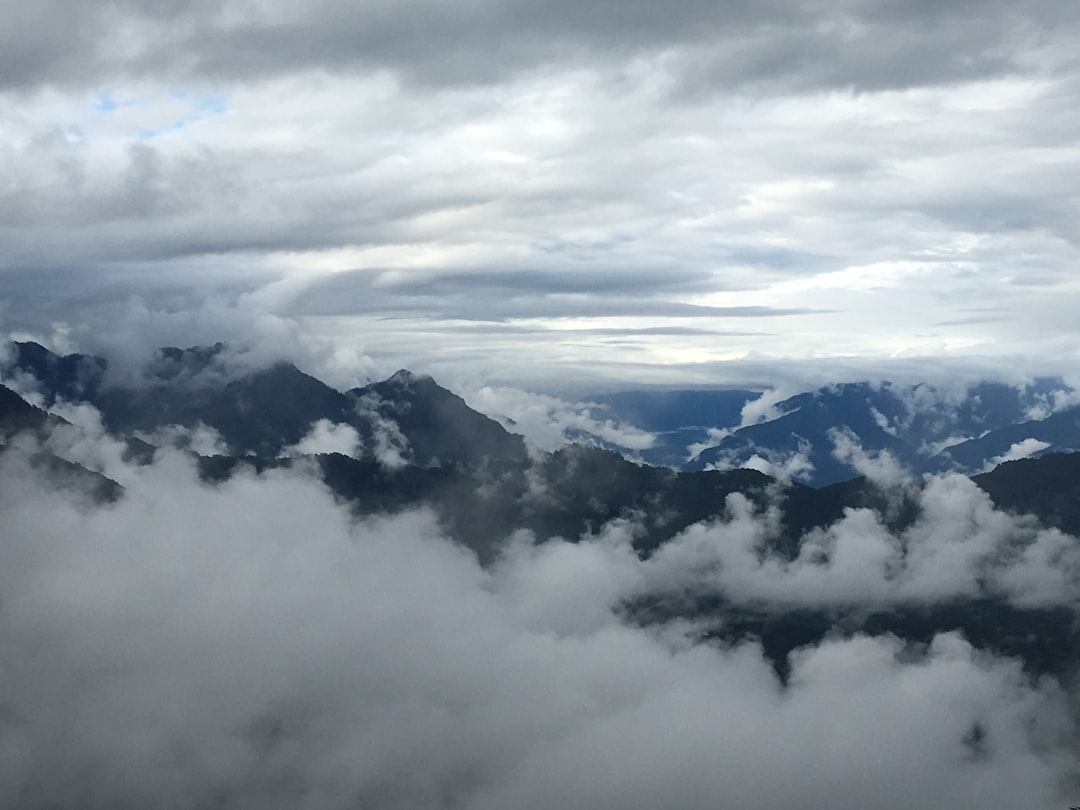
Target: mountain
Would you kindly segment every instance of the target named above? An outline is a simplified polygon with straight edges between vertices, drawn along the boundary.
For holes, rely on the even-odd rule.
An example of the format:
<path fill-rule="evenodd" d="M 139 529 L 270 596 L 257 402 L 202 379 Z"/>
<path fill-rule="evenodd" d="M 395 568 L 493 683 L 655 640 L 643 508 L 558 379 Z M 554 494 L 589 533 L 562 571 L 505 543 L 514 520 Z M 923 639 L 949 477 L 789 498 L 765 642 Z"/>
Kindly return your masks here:
<path fill-rule="evenodd" d="M 79 354 L 58 356 L 39 344 L 32 342 L 11 342 L 8 360 L 0 368 L 5 376 L 11 376 L 17 373 L 27 374 L 36 380 L 45 398 L 46 405 L 50 406 L 60 399 L 71 401 L 92 401 L 101 385 L 107 364 L 103 358 Z"/>
<path fill-rule="evenodd" d="M 81 395 L 98 408 L 109 431 L 150 436 L 170 425 L 213 428 L 230 449 L 228 454 L 199 456 L 198 471 L 209 485 L 244 469 L 260 473 L 297 466 L 316 471 L 326 485 L 358 515 L 391 514 L 420 507 L 432 510 L 444 533 L 488 565 L 497 564 L 510 536 L 528 536 L 536 543 L 577 542 L 606 530 L 626 532 L 632 550 L 662 570 L 673 543 L 681 554 L 706 554 L 705 579 L 642 594 L 622 607 L 637 624 L 686 620 L 721 644 L 757 639 L 782 679 L 790 672 L 790 655 L 801 647 L 838 636 L 893 634 L 917 646 L 946 631 L 958 631 L 981 649 L 1019 657 L 1032 673 L 1065 673 L 1077 662 L 1076 624 L 1069 604 L 1016 601 L 990 586 L 922 600 L 911 597 L 848 601 L 830 592 L 800 603 L 797 591 L 771 599 L 734 593 L 758 577 L 821 576 L 845 542 L 857 563 L 853 576 L 876 564 L 858 546 L 876 542 L 905 567 L 909 547 L 964 541 L 977 534 L 1011 543 L 993 559 L 1006 559 L 1041 541 L 1059 555 L 1080 543 L 1080 455 L 1053 454 L 1005 464 L 973 480 L 987 495 L 941 478 L 886 486 L 864 477 L 839 478 L 853 469 L 829 450 L 841 429 L 871 451 L 886 451 L 918 471 L 961 462 L 943 456 L 935 443 L 964 432 L 1027 438 L 1037 426 L 1062 426 L 1056 438 L 1068 437 L 1069 411 L 1035 423 L 999 424 L 1026 412 L 1035 394 L 992 384 L 974 388 L 953 402 L 927 389 L 864 385 L 834 386 L 780 402 L 778 418 L 738 429 L 698 457 L 698 467 L 790 453 L 806 455 L 825 484 L 813 487 L 744 468 L 682 471 L 637 463 L 604 448 L 573 445 L 531 458 L 521 439 L 430 379 L 403 370 L 382 381 L 340 392 L 284 362 L 230 376 L 222 364 L 223 347 L 161 350 L 139 383 L 112 384 L 106 361 L 77 355 L 58 357 L 33 344 L 23 344 L 5 374 L 45 373 L 38 386 L 46 403 Z M 28 463 L 59 489 L 75 489 L 97 502 L 123 499 L 123 489 L 96 470 L 45 451 L 3 449 L 5 463 Z M 708 396 L 661 399 L 612 397 L 611 402 L 652 428 L 671 426 L 682 416 L 733 418 L 747 391 L 710 403 Z M 0 386 L 0 428 L 8 439 L 26 429 L 46 438 L 58 429 L 78 431 Z M 297 460 L 297 444 L 322 420 L 354 431 L 363 449 L 352 454 L 319 452 Z M 998 509 L 1027 517 L 980 524 L 989 508 L 987 496 Z M 740 581 L 719 585 L 736 564 L 745 568 Z M 150 462 L 155 449 L 143 441 L 137 461 Z M 1073 536 L 1042 536 L 1040 525 L 1059 528 Z M 925 523 L 940 508 L 951 510 L 938 526 Z M 886 579 L 884 594 L 904 578 Z"/>
<path fill-rule="evenodd" d="M 62 425 L 68 425 L 64 420 L 30 404 L 8 386 L 0 385 L 0 456 L 8 460 L 15 458 L 48 477 L 58 489 L 81 492 L 94 502 L 114 501 L 123 489 L 117 483 L 96 472 L 62 458 L 53 453 L 39 448 L 40 443 L 46 442 L 53 430 Z M 26 450 L 18 441 L 14 447 L 8 444 L 20 434 L 29 435 L 35 440 Z"/>
<path fill-rule="evenodd" d="M 652 390 L 634 390 L 588 396 L 587 400 L 600 406 L 600 415 L 619 423 L 628 424 L 655 434 L 653 446 L 635 453 L 646 464 L 682 468 L 692 455 L 690 447 L 712 443 L 716 431 L 739 427 L 743 406 L 760 396 L 761 392 L 741 389 L 686 390 L 656 389 Z M 583 435 L 579 438 L 617 451 L 618 447 L 593 436 Z"/>
<path fill-rule="evenodd" d="M 156 352 L 143 378 L 135 383 L 106 383 L 107 360 L 83 355 L 56 356 L 37 344 L 16 343 L 5 374 L 25 373 L 36 377 L 47 404 L 63 399 L 89 402 L 101 412 L 104 426 L 113 433 L 150 435 L 172 425 L 194 430 L 201 425 L 215 430 L 233 454 L 275 457 L 298 443 L 321 420 L 354 428 L 369 460 L 391 446 L 404 462 L 425 466 L 447 463 L 476 464 L 490 457 L 526 458 L 525 440 L 506 431 L 499 423 L 468 408 L 464 400 L 427 378 L 400 371 L 388 380 L 342 393 L 284 361 L 231 377 L 221 362 L 224 347 L 165 348 Z"/>
<path fill-rule="evenodd" d="M 193 377 L 175 385 L 172 378 L 148 382 L 142 387 L 122 386 L 103 387 L 90 402 L 101 411 L 104 423 L 111 431 L 151 433 L 171 424 L 193 429 L 200 423 L 217 431 L 232 451 L 239 454 L 274 455 L 299 441 L 317 420 L 345 421 L 350 413 L 350 399 L 288 363 L 278 363 L 233 380 L 219 381 L 213 377 Z"/>
<path fill-rule="evenodd" d="M 989 472 L 974 476 L 973 480 L 989 494 L 998 507 L 1015 513 L 1035 515 L 1045 525 L 1056 527 L 1072 535 L 1080 537 L 1080 453 L 1055 453 L 1038 457 L 1006 462 Z"/>
<path fill-rule="evenodd" d="M 413 464 L 424 466 L 452 464 L 476 465 L 491 459 L 522 461 L 528 456 L 523 437 L 509 432 L 494 420 L 469 408 L 463 399 L 437 384 L 431 377 L 414 375 L 406 370 L 400 370 L 386 380 L 347 392 L 354 413 L 369 415 L 367 422 L 345 421 L 361 429 L 364 439 L 377 440 L 379 426 L 389 423 L 395 426 L 407 442 Z"/>
<path fill-rule="evenodd" d="M 1064 387 L 1060 380 L 1044 379 L 1022 389 L 999 383 L 981 383 L 958 394 L 923 385 L 906 387 L 889 384 L 854 383 L 835 385 L 785 399 L 775 407 L 779 415 L 769 420 L 739 428 L 683 465 L 686 470 L 751 466 L 768 471 L 786 471 L 805 483 L 819 486 L 844 480 L 858 474 L 851 458 L 836 452 L 838 437 L 849 436 L 862 450 L 872 454 L 886 453 L 914 474 L 933 473 L 953 469 L 969 473 L 981 471 L 987 459 L 1006 454 L 1014 442 L 1045 434 L 1051 449 L 1072 449 L 1080 446 L 1076 417 L 1062 412 L 1038 423 L 1028 422 L 1031 410 L 1045 406 L 1049 396 Z"/>
<path fill-rule="evenodd" d="M 992 430 L 981 436 L 947 448 L 944 453 L 963 469 L 976 471 L 993 465 L 1001 459 L 1007 458 L 1014 447 L 1023 447 L 1025 443 L 1035 443 L 1028 454 L 1035 455 L 1055 452 L 1080 450 L 1080 408 L 1072 408 L 1051 415 L 1041 420 L 1030 420 Z"/>
<path fill-rule="evenodd" d="M 31 431 L 36 432 L 44 430 L 53 422 L 57 421 L 56 417 L 50 416 L 47 412 L 28 403 L 14 391 L 6 386 L 0 384 L 0 438 L 8 439 L 17 433 L 24 431 Z"/>

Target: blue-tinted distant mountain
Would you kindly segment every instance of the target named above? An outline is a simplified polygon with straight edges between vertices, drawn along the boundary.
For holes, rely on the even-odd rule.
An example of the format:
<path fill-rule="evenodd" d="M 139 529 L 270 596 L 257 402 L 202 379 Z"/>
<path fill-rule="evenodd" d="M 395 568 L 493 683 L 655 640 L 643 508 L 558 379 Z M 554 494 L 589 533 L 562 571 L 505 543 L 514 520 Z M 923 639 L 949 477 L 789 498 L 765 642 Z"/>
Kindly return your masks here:
<path fill-rule="evenodd" d="M 927 386 L 856 383 L 831 386 L 778 403 L 779 418 L 741 428 L 698 455 L 684 469 L 726 468 L 749 465 L 778 472 L 786 470 L 802 481 L 817 486 L 848 479 L 858 473 L 848 459 L 834 455 L 837 433 L 849 436 L 868 453 L 887 453 L 915 474 L 953 469 L 977 473 L 982 467 L 982 457 L 977 450 L 963 456 L 942 450 L 1029 419 L 1032 408 L 1045 407 L 1050 393 L 1066 388 L 1060 380 L 1041 380 L 1023 389 L 999 383 L 981 383 L 956 396 Z M 1067 421 L 1062 415 L 1060 436 L 1065 436 Z M 998 455 L 1007 451 L 1011 443 L 1002 438 L 1005 447 Z M 968 462 L 978 454 L 978 463 Z M 1034 435 L 1029 430 L 1021 439 Z"/>
<path fill-rule="evenodd" d="M 979 437 L 947 448 L 943 453 L 964 470 L 976 471 L 994 466 L 1004 460 L 1013 460 L 1008 457 L 1018 450 L 1027 455 L 1036 456 L 1057 452 L 1071 452 L 1080 450 L 1080 408 L 1071 408 L 1051 415 L 1041 420 L 1032 420 L 999 428 Z"/>
<path fill-rule="evenodd" d="M 656 436 L 656 441 L 651 448 L 636 452 L 642 460 L 650 464 L 682 468 L 690 457 L 689 447 L 710 442 L 710 430 L 735 428 L 740 424 L 742 408 L 750 401 L 760 397 L 760 391 L 736 389 L 690 390 L 659 390 L 634 390 L 591 396 L 589 400 L 603 406 L 605 414 L 617 422 L 626 423 L 650 432 Z"/>
<path fill-rule="evenodd" d="M 661 390 L 622 391 L 588 397 L 592 401 L 603 405 L 617 418 L 649 431 L 667 431 L 698 427 L 730 427 L 739 424 L 742 409 L 746 403 L 759 397 L 761 392 L 740 389 L 690 390 Z"/>

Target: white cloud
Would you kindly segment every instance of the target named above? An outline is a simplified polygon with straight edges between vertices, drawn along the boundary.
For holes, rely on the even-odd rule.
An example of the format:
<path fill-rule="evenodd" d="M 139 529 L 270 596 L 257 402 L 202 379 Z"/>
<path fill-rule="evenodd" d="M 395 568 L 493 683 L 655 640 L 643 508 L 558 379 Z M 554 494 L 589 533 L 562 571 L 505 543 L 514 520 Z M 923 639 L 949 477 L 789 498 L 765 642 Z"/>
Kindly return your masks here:
<path fill-rule="evenodd" d="M 326 419 L 321 419 L 312 424 L 307 434 L 294 446 L 285 450 L 283 455 L 297 455 L 339 453 L 351 457 L 358 457 L 363 448 L 362 440 L 355 428 L 346 424 L 338 424 Z"/>
<path fill-rule="evenodd" d="M 779 404 L 792 397 L 796 392 L 782 388 L 775 388 L 764 391 L 759 398 L 746 403 L 741 412 L 741 422 L 739 427 L 745 427 L 751 425 L 774 420 L 789 412 L 780 409 Z"/>
<path fill-rule="evenodd" d="M 229 455 L 230 451 L 223 438 L 217 430 L 199 421 L 194 427 L 187 427 L 177 424 L 168 425 L 149 433 L 136 431 L 136 436 L 152 445 L 186 449 L 201 456 Z"/>
<path fill-rule="evenodd" d="M 695 591 L 720 594 L 738 604 L 814 608 L 931 604 L 979 597 L 1004 598 L 1022 607 L 1076 604 L 1075 590 L 1080 583 L 1080 553 L 1074 541 L 1055 529 L 1043 529 L 1033 518 L 1012 516 L 994 509 L 988 495 L 963 475 L 931 476 L 920 491 L 901 483 L 899 492 L 886 493 L 890 500 L 909 498 L 914 521 L 900 529 L 887 527 L 881 515 L 868 508 L 848 508 L 837 523 L 810 531 L 803 539 L 793 560 L 774 550 L 780 531 L 777 504 L 760 514 L 743 495 L 729 495 L 726 518 L 715 523 L 694 525 L 657 551 L 649 563 L 649 587 L 676 592 Z"/>
<path fill-rule="evenodd" d="M 652 447 L 656 439 L 655 435 L 629 424 L 620 422 L 604 416 L 602 407 L 593 403 L 569 402 L 554 396 L 534 393 L 510 387 L 486 385 L 472 390 L 466 389 L 462 395 L 470 407 L 501 421 L 509 431 L 523 435 L 532 447 L 544 451 L 553 451 L 571 441 L 586 441 L 593 437 L 628 451 L 639 451 Z"/>
<path fill-rule="evenodd" d="M 801 439 L 798 444 L 798 449 L 790 453 L 774 452 L 755 453 L 741 465 L 746 468 L 756 470 L 770 476 L 783 480 L 807 481 L 812 475 L 815 467 L 810 458 L 812 451 L 810 443 Z"/>
<path fill-rule="evenodd" d="M 432 516 L 422 511 L 355 523 L 321 486 L 297 473 L 241 474 L 217 487 L 200 484 L 187 457 L 165 450 L 155 464 L 138 470 L 118 504 L 96 510 L 67 500 L 10 454 L 0 457 L 0 508 L 5 516 L 5 542 L 0 545 L 0 638 L 7 653 L 0 698 L 19 720 L 5 725 L 0 753 L 1 808 L 41 804 L 93 808 L 132 804 L 338 808 L 360 802 L 372 807 L 694 807 L 732 801 L 749 810 L 797 803 L 845 808 L 1058 806 L 1068 802 L 1063 780 L 1076 771 L 1067 698 L 1051 680 L 1031 682 L 1014 662 L 979 654 L 956 636 L 941 636 L 920 656 L 889 637 L 826 641 L 796 654 L 788 686 L 780 686 L 756 643 L 725 648 L 696 641 L 677 624 L 643 630 L 619 617 L 620 600 L 639 592 L 659 562 L 640 562 L 627 543 L 630 524 L 615 524 L 579 545 L 531 546 L 523 536 L 490 570 L 441 536 Z M 752 531 L 753 517 L 734 501 L 730 532 Z"/>
<path fill-rule="evenodd" d="M 356 409 L 359 415 L 370 420 L 373 434 L 372 438 L 374 445 L 371 449 L 377 461 L 388 469 L 399 469 L 410 463 L 411 451 L 408 440 L 395 420 L 383 414 L 380 409 L 381 399 L 375 394 L 369 393 L 359 398 L 356 403 Z"/>
<path fill-rule="evenodd" d="M 690 444 L 687 448 L 687 461 L 693 460 L 705 450 L 716 446 L 725 438 L 733 432 L 728 428 L 707 428 L 707 439 L 704 441 Z"/>
<path fill-rule="evenodd" d="M 871 453 L 863 449 L 857 436 L 849 429 L 830 428 L 829 437 L 834 446 L 832 454 L 837 460 L 850 465 L 860 474 L 879 486 L 890 489 L 895 489 L 912 480 L 912 474 L 887 450 Z"/>
<path fill-rule="evenodd" d="M 1033 438 L 1029 438 L 1012 444 L 1007 452 L 994 458 L 988 463 L 986 470 L 992 469 L 1000 464 L 1010 461 L 1027 458 L 1051 446 L 1051 444 L 1047 442 Z"/>
<path fill-rule="evenodd" d="M 66 421 L 53 429 L 39 445 L 37 439 L 26 434 L 17 435 L 11 443 L 30 452 L 40 449 L 104 475 L 126 486 L 139 473 L 123 459 L 127 453 L 127 444 L 106 433 L 102 423 L 101 414 L 91 405 L 84 403 L 69 403 L 61 401 L 53 405 L 50 411 Z"/>

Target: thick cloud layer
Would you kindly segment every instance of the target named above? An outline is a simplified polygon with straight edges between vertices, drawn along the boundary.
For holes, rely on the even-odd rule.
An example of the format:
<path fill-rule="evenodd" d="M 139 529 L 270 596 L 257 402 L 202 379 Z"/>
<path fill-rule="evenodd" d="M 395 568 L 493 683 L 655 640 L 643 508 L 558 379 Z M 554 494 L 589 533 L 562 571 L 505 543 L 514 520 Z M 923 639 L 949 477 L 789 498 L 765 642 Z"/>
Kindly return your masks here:
<path fill-rule="evenodd" d="M 12 451 L 1 456 L 0 637 L 6 655 L 0 674 L 0 777 L 3 807 L 457 807 L 461 808 L 723 806 L 761 808 L 798 803 L 839 808 L 1056 807 L 1070 801 L 1076 742 L 1069 695 L 1050 679 L 1032 682 L 1015 662 L 976 652 L 955 634 L 939 636 L 927 649 L 908 648 L 891 637 L 835 639 L 799 651 L 783 688 L 754 642 L 728 647 L 695 641 L 694 628 L 678 622 L 644 629 L 622 619 L 622 601 L 654 590 L 672 558 L 640 561 L 628 543 L 633 526 L 617 523 L 583 542 L 536 545 L 519 536 L 490 569 L 441 536 L 432 516 L 422 511 L 358 523 L 317 483 L 298 472 L 236 477 L 216 488 L 198 482 L 188 458 L 170 451 L 126 478 L 127 492 L 117 504 L 96 507 L 57 492 Z M 752 517 L 735 506 L 727 524 L 691 530 L 670 552 L 681 555 L 705 531 L 733 571 Z M 854 513 L 835 527 L 833 567 L 847 567 L 869 584 L 876 563 L 847 565 L 847 548 L 861 528 L 871 558 L 881 527 Z M 931 489 L 924 498 L 925 520 L 948 525 L 958 503 L 968 505 L 970 526 L 994 534 L 989 508 Z M 779 573 L 786 593 L 803 582 L 814 589 L 813 560 Z M 761 595 L 769 572 L 749 570 L 738 580 Z M 986 543 L 944 536 L 941 553 Z M 679 574 L 717 568 L 700 557 Z"/>
<path fill-rule="evenodd" d="M 152 331 L 207 342 L 234 338 L 238 322 L 263 335 L 290 323 L 307 339 L 325 337 L 394 368 L 412 363 L 443 378 L 487 374 L 487 382 L 611 380 L 770 383 L 787 362 L 932 358 L 974 367 L 996 356 L 994 367 L 1060 374 L 1080 350 L 1074 313 L 1076 250 L 1077 13 L 1062 3 L 723 2 L 531 4 L 517 0 L 373 2 L 82 3 L 52 0 L 29 7 L 8 3 L 0 45 L 0 316 L 4 330 L 46 336 L 56 328 L 83 348 L 122 322 L 118 344 Z"/>
<path fill-rule="evenodd" d="M 85 82 L 85 71 L 119 77 L 143 73 L 235 79 L 327 66 L 341 70 L 388 69 L 421 84 L 489 83 L 561 58 L 572 63 L 584 57 L 618 59 L 631 55 L 673 51 L 690 84 L 784 83 L 799 86 L 848 86 L 857 75 L 860 90 L 1010 73 L 1028 66 L 1020 55 L 1063 24 L 1076 24 L 1076 16 L 1048 2 L 974 4 L 966 1 L 898 7 L 885 3 L 674 2 L 661 9 L 648 2 L 596 2 L 535 5 L 517 0 L 490 1 L 451 7 L 425 0 L 402 3 L 271 2 L 255 8 L 240 2 L 159 4 L 134 1 L 93 8 L 66 0 L 53 0 L 30 9 L 14 8 L 5 39 L 5 85 L 26 87 L 48 82 Z M 56 19 L 71 19 L 72 26 L 56 26 Z"/>

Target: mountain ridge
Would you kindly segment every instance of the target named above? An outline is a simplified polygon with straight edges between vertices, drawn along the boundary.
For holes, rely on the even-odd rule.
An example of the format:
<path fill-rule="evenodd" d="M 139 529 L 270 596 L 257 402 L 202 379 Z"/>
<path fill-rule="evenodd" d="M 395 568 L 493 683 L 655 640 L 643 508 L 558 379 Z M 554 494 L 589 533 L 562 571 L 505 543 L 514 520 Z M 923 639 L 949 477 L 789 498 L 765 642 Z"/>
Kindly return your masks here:
<path fill-rule="evenodd" d="M 486 565 L 498 564 L 508 539 L 525 531 L 533 543 L 576 542 L 621 525 L 632 531 L 631 546 L 641 559 L 662 558 L 668 545 L 679 538 L 754 518 L 763 530 L 755 553 L 782 566 L 806 565 L 807 550 L 837 528 L 868 518 L 899 539 L 919 530 L 927 484 L 913 478 L 899 488 L 861 476 L 815 488 L 750 469 L 680 471 L 637 463 L 604 448 L 572 444 L 553 452 L 529 456 L 521 439 L 500 438 L 508 432 L 427 377 L 401 370 L 388 379 L 339 393 L 285 362 L 209 387 L 192 386 L 187 370 L 215 354 L 162 354 L 179 372 L 141 389 L 76 388 L 61 372 L 106 367 L 82 361 L 61 363 L 35 352 L 50 371 L 53 399 L 73 390 L 89 391 L 113 413 L 106 424 L 160 425 L 154 421 L 177 416 L 221 428 L 255 453 L 194 456 L 202 479 L 213 486 L 246 469 L 258 475 L 277 470 L 314 468 L 320 480 L 358 516 L 386 515 L 418 508 L 432 509 L 443 531 Z M 691 590 L 625 604 L 626 614 L 642 624 L 679 618 L 701 624 L 703 635 L 728 644 L 758 639 L 782 680 L 790 670 L 789 656 L 801 647 L 834 635 L 889 634 L 922 643 L 938 633 L 960 630 L 979 647 L 1020 658 L 1033 673 L 1063 673 L 1076 662 L 1075 632 L 1068 609 L 1018 605 L 992 594 L 880 606 L 870 611 L 837 604 L 776 609 Z M 1030 534 L 1029 514 L 1047 527 L 1075 534 L 1080 526 L 1080 455 L 1052 455 L 1007 463 L 973 480 L 997 508 L 1021 516 L 1017 525 Z M 311 451 L 294 458 L 277 452 L 301 437 L 312 417 L 344 416 L 361 403 L 374 439 L 383 419 L 413 445 L 414 457 L 403 464 L 389 464 L 375 455 Z M 123 487 L 94 470 L 45 450 L 26 458 L 59 489 L 76 489 L 97 503 L 123 498 Z M 22 429 L 47 433 L 61 423 L 8 388 L 0 389 L 0 422 L 13 437 Z M 128 413 L 115 403 L 120 395 L 153 398 L 153 404 L 127 402 Z M 812 394 L 798 400 L 805 416 L 816 411 Z M 24 450 L 4 448 L 0 459 L 19 459 Z M 178 403 L 163 402 L 165 391 L 178 390 Z M 247 419 L 246 433 L 228 421 Z M 139 463 L 150 463 L 156 451 L 151 447 Z M 289 432 L 266 440 L 284 426 Z M 848 389 L 849 398 L 866 389 Z"/>

